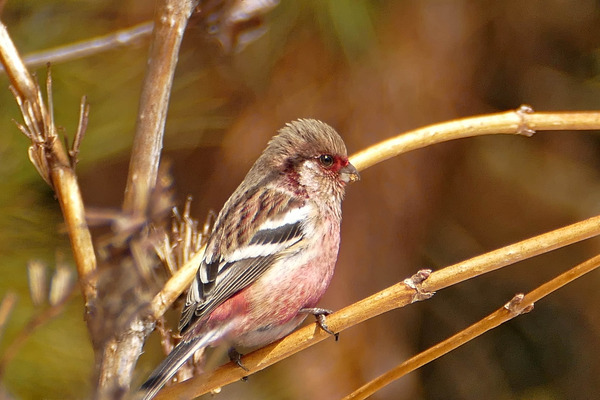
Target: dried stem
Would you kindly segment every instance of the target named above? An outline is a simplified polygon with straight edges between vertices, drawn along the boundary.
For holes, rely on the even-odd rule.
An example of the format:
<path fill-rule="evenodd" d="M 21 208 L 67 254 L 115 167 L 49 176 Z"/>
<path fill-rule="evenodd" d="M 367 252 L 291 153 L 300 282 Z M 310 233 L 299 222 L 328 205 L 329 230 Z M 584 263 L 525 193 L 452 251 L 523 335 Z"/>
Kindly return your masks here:
<path fill-rule="evenodd" d="M 15 292 L 9 291 L 11 292 L 6 293 L 0 304 L 0 343 L 8 320 L 13 309 L 16 304 L 18 298 Z"/>
<path fill-rule="evenodd" d="M 600 129 L 600 112 L 534 112 L 529 106 L 521 106 L 518 110 L 455 120 L 432 125 L 411 131 L 383 141 L 351 156 L 351 162 L 360 171 L 393 157 L 406 152 L 442 142 L 463 138 L 493 134 L 510 134 L 530 136 L 536 131 L 543 130 L 595 130 Z"/>
<path fill-rule="evenodd" d="M 499 249 L 434 272 L 424 281 L 415 285 L 401 282 L 328 316 L 327 321 L 328 327 L 336 333 L 388 311 L 408 305 L 425 294 L 440 290 L 451 285 L 500 268 L 600 234 L 600 215 Z M 196 397 L 243 378 L 328 338 L 330 335 L 321 330 L 317 324 L 312 324 L 294 332 L 281 340 L 247 355 L 242 360 L 249 371 L 242 370 L 234 363 L 226 364 L 209 375 L 203 375 L 164 389 L 156 399 Z"/>
<path fill-rule="evenodd" d="M 364 385 L 348 396 L 344 397 L 344 400 L 362 400 L 375 393 L 395 380 L 467 343 L 486 332 L 522 314 L 532 310 L 534 303 L 576 279 L 600 267 L 600 256 L 595 256 L 542 285 L 525 295 L 517 295 L 503 307 L 460 332 L 404 362 L 391 370 Z"/>
<path fill-rule="evenodd" d="M 180 45 L 188 19 L 194 8 L 195 1 L 190 0 L 164 0 L 158 2 L 149 57 L 149 63 L 145 78 L 141 96 L 127 184 L 123 208 L 125 212 L 140 213 L 145 210 L 149 200 L 150 190 L 154 187 L 157 177 L 168 105 Z"/>
<path fill-rule="evenodd" d="M 22 111 L 25 124 L 20 126 L 21 130 L 33 141 L 29 150 L 30 158 L 44 179 L 54 188 L 62 210 L 70 240 L 78 272 L 81 289 L 88 313 L 92 309 L 97 295 L 95 274 L 96 266 L 96 259 L 89 230 L 86 223 L 83 202 L 75 173 L 71 167 L 70 160 L 65 149 L 56 136 L 56 131 L 50 106 L 50 113 L 42 100 L 42 96 L 37 84 L 27 70 L 15 47 L 4 25 L 0 23 L 0 59 L 10 79 L 13 92 Z M 47 80 L 49 100 L 51 105 L 51 82 L 49 74 Z"/>
<path fill-rule="evenodd" d="M 86 131 L 89 118 L 89 111 L 90 111 L 86 96 L 83 96 L 80 103 L 80 112 L 79 117 L 78 128 L 74 137 L 71 147 L 68 152 L 71 164 L 72 169 L 75 169 L 76 165 L 78 161 L 78 157 L 80 146 Z"/>
<path fill-rule="evenodd" d="M 153 22 L 147 21 L 128 28 L 127 28 L 105 35 L 38 52 L 29 54 L 24 56 L 23 60 L 26 66 L 32 69 L 51 63 L 55 64 L 79 59 L 132 44 L 150 36 L 153 26 Z"/>
<path fill-rule="evenodd" d="M 170 93 L 180 45 L 186 25 L 195 5 L 194 0 L 160 0 L 157 5 L 149 55 L 148 67 L 144 81 L 140 102 L 123 208 L 124 212 L 133 216 L 146 215 L 152 191 L 156 186 L 166 118 Z M 109 339 L 104 345 L 100 355 L 99 386 L 99 398 L 121 398 L 128 389 L 134 367 L 141 352 L 145 339 L 153 326 L 154 320 L 143 320 L 139 317 L 132 320 L 128 330 L 121 332 L 115 332 L 115 337 Z"/>
<path fill-rule="evenodd" d="M 8 75 L 12 85 L 22 98 L 33 100 L 37 98 L 37 86 L 22 61 L 10 37 L 4 24 L 0 24 L 0 58 L 4 68 L 8 71 Z"/>
<path fill-rule="evenodd" d="M 62 297 L 59 302 L 45 309 L 32 317 L 26 325 L 25 325 L 16 338 L 6 349 L 0 360 L 0 381 L 2 380 L 3 374 L 7 366 L 18 353 L 21 348 L 37 329 L 49 322 L 54 318 L 61 314 L 66 305 L 71 298 L 74 291 L 71 289 L 68 294 Z"/>
<path fill-rule="evenodd" d="M 178 270 L 164 285 L 160 292 L 155 296 L 151 303 L 151 314 L 154 319 L 157 319 L 165 313 L 172 304 L 191 283 L 202 260 L 204 250 L 204 246 L 201 250 L 194 255 L 182 266 Z"/>

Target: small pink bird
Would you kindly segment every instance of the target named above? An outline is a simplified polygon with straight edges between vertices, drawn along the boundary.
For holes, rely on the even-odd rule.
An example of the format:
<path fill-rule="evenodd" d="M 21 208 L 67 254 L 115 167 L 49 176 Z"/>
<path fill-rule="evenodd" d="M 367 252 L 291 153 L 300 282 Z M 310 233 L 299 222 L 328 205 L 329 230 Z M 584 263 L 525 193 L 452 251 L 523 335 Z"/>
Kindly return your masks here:
<path fill-rule="evenodd" d="M 183 339 L 156 369 L 140 389 L 144 400 L 150 400 L 187 360 L 199 349 L 224 343 L 244 347 L 263 346 L 283 337 L 296 328 L 310 313 L 320 317 L 321 326 L 327 330 L 324 320 L 327 310 L 314 308 L 327 289 L 334 272 L 340 241 L 341 206 L 346 184 L 359 179 L 358 171 L 348 160 L 345 144 L 335 130 L 325 123 L 311 119 L 301 119 L 287 124 L 271 141 L 219 213 L 194 281 L 189 289 L 179 326 Z"/>

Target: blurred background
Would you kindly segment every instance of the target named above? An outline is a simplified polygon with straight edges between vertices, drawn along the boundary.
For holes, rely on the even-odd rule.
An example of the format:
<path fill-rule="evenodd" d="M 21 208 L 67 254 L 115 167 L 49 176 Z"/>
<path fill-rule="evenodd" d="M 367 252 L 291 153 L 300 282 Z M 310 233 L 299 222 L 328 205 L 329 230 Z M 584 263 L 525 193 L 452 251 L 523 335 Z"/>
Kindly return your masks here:
<path fill-rule="evenodd" d="M 215 36 L 213 28 L 193 17 L 186 34 L 174 83 L 164 145 L 164 160 L 170 160 L 179 205 L 191 193 L 193 215 L 203 222 L 210 209 L 218 211 L 273 134 L 286 122 L 301 117 L 319 118 L 335 127 L 345 139 L 350 153 L 407 130 L 455 118 L 516 108 L 525 102 L 538 111 L 600 109 L 600 4 L 596 1 L 390 1 L 308 0 L 300 2 L 283 2 L 248 26 L 267 30 L 253 42 L 245 42 L 258 31 L 232 25 Z M 596 132 L 541 132 L 532 137 L 488 136 L 441 144 L 397 157 L 362 172 L 362 180 L 349 188 L 345 202 L 341 252 L 335 278 L 320 306 L 337 310 L 408 277 L 421 268 L 438 268 L 600 213 L 600 143 Z M 430 300 L 385 314 L 341 333 L 339 342 L 325 341 L 239 383 L 227 386 L 215 399 L 335 399 L 494 311 L 519 292 L 526 292 L 600 251 L 600 242 L 595 239 L 518 264 L 439 292 Z M 518 318 L 390 385 L 373 399 L 592 399 L 600 392 L 599 272 L 594 272 L 538 303 L 534 312 Z M 78 60 L 53 65 L 55 119 L 71 139 L 76 128 L 80 96 L 87 95 L 91 107 L 89 127 L 80 152 L 78 170 L 87 207 L 117 208 L 121 206 L 148 42 L 140 39 L 135 44 Z M 27 159 L 28 141 L 13 124 L 21 118 L 4 76 L 0 76 L 0 233 L 0 298 L 13 291 L 19 298 L 0 343 L 1 355 L 36 312 L 28 293 L 26 263 L 34 258 L 54 266 L 56 257 L 70 261 L 70 251 L 57 201 Z M 3 373 L 0 397 L 23 399 L 88 399 L 94 358 L 85 327 L 81 298 L 77 293 L 61 315 L 35 331 Z M 102 35 L 151 19 L 154 4 L 145 0 L 7 0 L 1 16 L 22 55 Z M 163 358 L 155 334 L 139 362 L 137 383 Z"/>

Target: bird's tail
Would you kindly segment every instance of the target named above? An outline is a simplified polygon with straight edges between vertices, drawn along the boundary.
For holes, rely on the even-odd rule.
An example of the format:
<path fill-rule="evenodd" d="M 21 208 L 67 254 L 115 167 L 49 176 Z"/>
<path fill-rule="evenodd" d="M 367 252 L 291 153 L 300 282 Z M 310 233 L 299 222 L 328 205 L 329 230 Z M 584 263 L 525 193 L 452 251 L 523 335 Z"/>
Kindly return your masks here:
<path fill-rule="evenodd" d="M 218 330 L 214 330 L 204 335 L 181 341 L 161 363 L 151 374 L 145 383 L 139 388 L 139 395 L 135 397 L 142 400 L 151 400 L 158 392 L 173 376 L 182 365 L 199 349 L 205 347 L 214 341 L 215 337 L 219 334 Z"/>

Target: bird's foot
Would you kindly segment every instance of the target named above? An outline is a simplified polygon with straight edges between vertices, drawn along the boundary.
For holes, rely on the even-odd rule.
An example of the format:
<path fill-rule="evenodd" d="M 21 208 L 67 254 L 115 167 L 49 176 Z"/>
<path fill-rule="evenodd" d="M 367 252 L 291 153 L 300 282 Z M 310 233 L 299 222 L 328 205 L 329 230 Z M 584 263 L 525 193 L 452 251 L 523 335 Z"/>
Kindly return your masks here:
<path fill-rule="evenodd" d="M 230 359 L 230 361 L 234 362 L 237 366 L 246 371 L 250 370 L 243 364 L 241 360 L 242 354 L 239 353 L 236 349 L 232 347 L 228 351 L 228 355 Z"/>
<path fill-rule="evenodd" d="M 334 337 L 337 342 L 339 339 L 339 333 L 336 333 L 330 330 L 326 322 L 326 316 L 332 313 L 333 311 L 328 309 L 320 308 L 303 308 L 298 312 L 310 314 L 314 315 L 320 328 Z"/>

